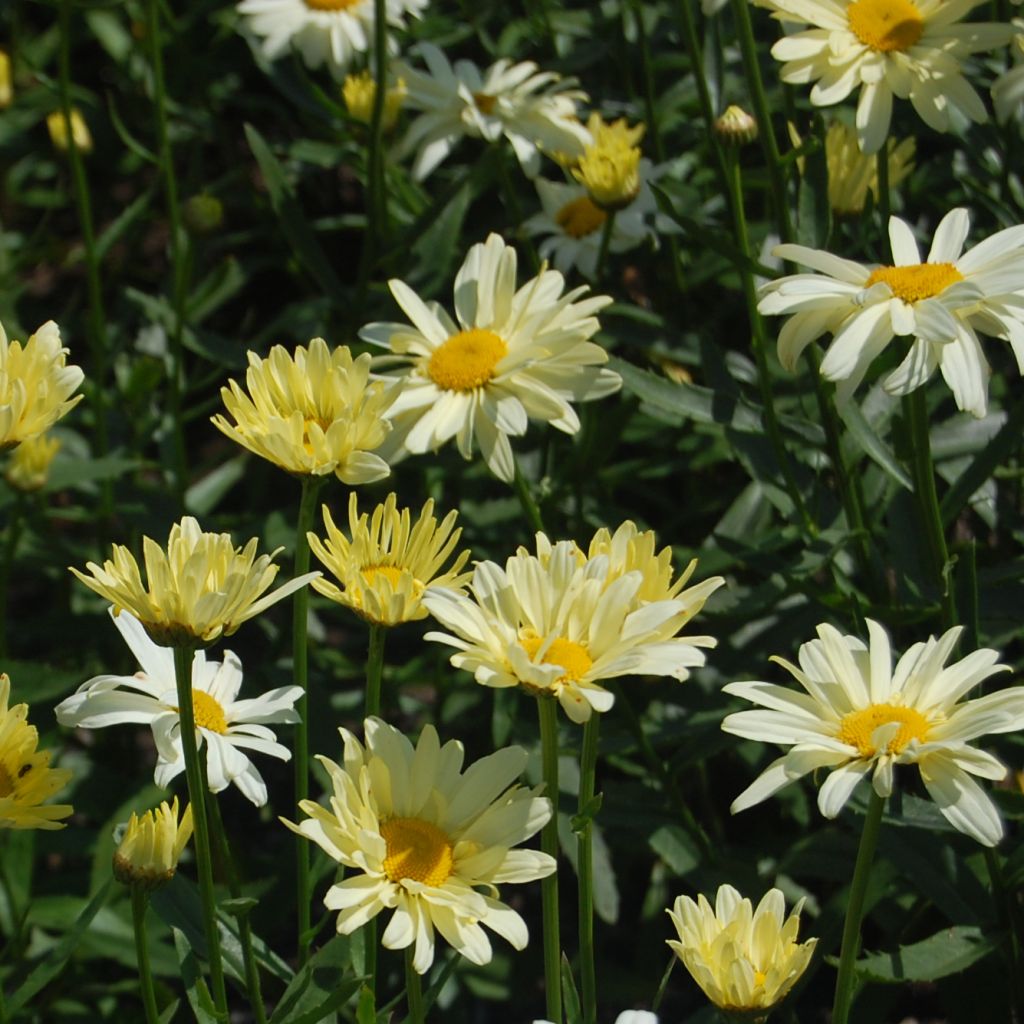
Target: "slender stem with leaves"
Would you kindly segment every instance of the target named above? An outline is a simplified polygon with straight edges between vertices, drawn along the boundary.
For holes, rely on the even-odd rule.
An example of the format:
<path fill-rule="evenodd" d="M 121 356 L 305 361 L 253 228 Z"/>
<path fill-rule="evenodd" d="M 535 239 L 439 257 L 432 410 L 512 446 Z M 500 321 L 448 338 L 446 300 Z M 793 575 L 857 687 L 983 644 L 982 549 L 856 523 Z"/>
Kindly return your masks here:
<path fill-rule="evenodd" d="M 425 1014 L 420 977 L 413 966 L 414 946 L 410 945 L 405 952 L 405 974 L 407 1007 L 408 1013 L 407 1024 L 422 1024 L 425 1020 Z"/>
<path fill-rule="evenodd" d="M 594 712 L 584 725 L 582 747 L 580 757 L 580 776 L 578 812 L 582 819 L 577 825 L 577 863 L 578 885 L 579 951 L 583 1016 L 583 1024 L 595 1024 L 597 1017 L 597 993 L 594 932 L 593 820 L 597 810 L 595 795 L 595 782 L 599 745 L 600 716 Z"/>
<path fill-rule="evenodd" d="M 559 851 L 558 828 L 559 767 L 558 762 L 558 702 L 552 696 L 538 696 L 537 701 L 540 724 L 542 771 L 546 794 L 552 803 L 552 815 L 541 831 L 541 850 L 557 860 Z M 561 974 L 561 952 L 557 871 L 542 879 L 542 902 L 546 1015 L 551 1024 L 562 1024 Z"/>
<path fill-rule="evenodd" d="M 131 887 L 131 902 L 133 926 L 140 988 L 144 1006 L 147 1024 L 158 1024 L 159 1017 L 149 956 L 145 919 L 148 902 L 146 890 L 142 885 L 134 884 Z"/>
<path fill-rule="evenodd" d="M 175 646 L 173 650 L 181 739 L 189 797 L 193 813 L 194 843 L 203 926 L 207 944 L 213 1000 L 218 1012 L 227 1015 L 227 1000 L 216 912 L 216 903 L 213 882 L 211 851 L 206 805 L 206 796 L 196 739 L 196 729 L 192 693 L 192 665 L 194 650 L 191 646 Z"/>

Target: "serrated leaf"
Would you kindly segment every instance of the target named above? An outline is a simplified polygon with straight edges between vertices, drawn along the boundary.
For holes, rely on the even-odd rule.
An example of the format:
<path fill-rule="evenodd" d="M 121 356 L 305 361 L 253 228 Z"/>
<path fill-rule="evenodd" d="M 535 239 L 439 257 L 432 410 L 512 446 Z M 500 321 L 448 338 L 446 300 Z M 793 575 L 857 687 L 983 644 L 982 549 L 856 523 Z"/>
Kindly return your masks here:
<path fill-rule="evenodd" d="M 986 934 L 976 926 L 953 926 L 912 945 L 902 946 L 893 952 L 872 954 L 858 960 L 855 965 L 856 974 L 863 980 L 881 983 L 893 983 L 933 981 L 962 971 L 998 948 L 1002 938 L 999 934 Z"/>

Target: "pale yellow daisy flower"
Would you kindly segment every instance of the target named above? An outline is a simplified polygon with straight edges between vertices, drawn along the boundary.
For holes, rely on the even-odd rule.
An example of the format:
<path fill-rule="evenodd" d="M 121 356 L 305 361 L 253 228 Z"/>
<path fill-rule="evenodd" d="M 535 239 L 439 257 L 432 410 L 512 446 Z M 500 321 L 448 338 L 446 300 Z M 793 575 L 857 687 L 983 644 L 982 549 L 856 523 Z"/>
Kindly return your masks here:
<path fill-rule="evenodd" d="M 518 913 L 500 900 L 498 886 L 533 881 L 554 873 L 556 861 L 544 852 L 516 848 L 549 821 L 552 811 L 550 800 L 515 784 L 528 762 L 525 749 L 506 747 L 463 769 L 464 750 L 458 740 L 441 744 L 433 726 L 425 726 L 415 746 L 395 728 L 375 717 L 365 720 L 365 748 L 353 734 L 341 728 L 345 754 L 341 765 L 319 755 L 333 785 L 329 809 L 307 799 L 298 806 L 309 816 L 297 825 L 282 819 L 288 827 L 319 845 L 327 854 L 347 869 L 345 878 L 331 886 L 323 899 L 327 909 L 338 911 L 337 931 L 348 935 L 385 910 L 393 911 L 380 939 L 386 949 L 413 949 L 412 966 L 421 975 L 429 969 L 435 956 L 435 930 L 463 956 L 479 966 L 492 960 L 491 942 L 484 928 L 495 931 L 519 951 L 528 944 L 527 926 Z"/>
<path fill-rule="evenodd" d="M 587 124 L 589 140 L 572 172 L 574 178 L 583 185 L 592 201 L 600 208 L 611 211 L 629 206 L 638 195 L 641 185 L 640 167 L 641 153 L 639 142 L 646 130 L 643 122 L 630 128 L 624 118 L 606 123 L 598 112 L 590 115 Z"/>
<path fill-rule="evenodd" d="M 770 1009 L 782 1000 L 808 967 L 817 942 L 816 937 L 798 944 L 797 938 L 802 900 L 786 918 L 784 896 L 779 889 L 770 889 L 755 908 L 730 884 L 719 887 L 713 909 L 702 893 L 696 902 L 686 896 L 678 897 L 669 913 L 679 938 L 667 942 L 712 1003 L 726 1011 L 742 1013 Z"/>
<path fill-rule="evenodd" d="M 313 588 L 374 624 L 389 626 L 425 618 L 428 613 L 422 602 L 423 595 L 433 586 L 461 590 L 471 574 L 461 572 L 471 554 L 467 549 L 459 552 L 446 570 L 441 569 L 456 549 L 462 530 L 455 527 L 457 513 L 453 509 L 439 524 L 434 516 L 432 499 L 425 503 L 415 524 L 408 508 L 397 509 L 397 496 L 393 493 L 369 515 L 359 514 L 357 497 L 353 492 L 349 500 L 349 538 L 336 526 L 327 505 L 322 506 L 327 535 L 324 541 L 310 531 L 308 538 L 311 550 L 339 583 L 322 576 L 312 582 Z"/>

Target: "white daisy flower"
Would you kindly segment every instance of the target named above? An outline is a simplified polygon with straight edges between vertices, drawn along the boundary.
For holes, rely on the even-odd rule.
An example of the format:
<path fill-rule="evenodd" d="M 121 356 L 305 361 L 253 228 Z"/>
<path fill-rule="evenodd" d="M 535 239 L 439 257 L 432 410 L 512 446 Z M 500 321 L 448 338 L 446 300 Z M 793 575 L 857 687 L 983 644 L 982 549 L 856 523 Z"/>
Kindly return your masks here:
<path fill-rule="evenodd" d="M 750 700 L 763 709 L 730 714 L 721 725 L 727 733 L 792 748 L 772 764 L 731 804 L 733 814 L 758 803 L 804 775 L 821 768 L 833 768 L 819 791 L 818 807 L 827 818 L 836 817 L 859 782 L 870 774 L 875 793 L 884 798 L 892 794 L 896 764 L 917 764 L 923 784 L 943 815 L 958 829 L 987 846 L 995 845 L 1004 833 L 997 809 L 973 777 L 1002 780 L 1008 769 L 994 757 L 968 744 L 983 734 L 1016 731 L 1024 727 L 1024 687 L 1014 686 L 970 701 L 960 700 L 969 690 L 1008 666 L 997 664 L 998 652 L 981 648 L 956 663 L 946 664 L 960 638 L 961 626 L 912 646 L 893 667 L 889 638 L 882 626 L 868 619 L 869 645 L 824 623 L 817 628 L 818 638 L 799 647 L 799 668 L 779 657 L 771 658 L 794 676 L 806 693 L 764 681 L 736 682 L 724 687 L 725 692 Z"/>
<path fill-rule="evenodd" d="M 514 480 L 515 467 L 509 436 L 524 435 L 529 419 L 541 420 L 570 435 L 579 430 L 580 422 L 570 402 L 602 398 L 621 388 L 620 375 L 602 366 L 609 359 L 604 349 L 588 340 L 600 327 L 595 313 L 613 300 L 607 296 L 591 296 L 577 302 L 588 290 L 586 285 L 563 294 L 564 280 L 560 273 L 545 269 L 516 291 L 516 251 L 495 234 L 471 248 L 454 282 L 455 321 L 437 302 L 425 303 L 406 284 L 393 278 L 388 286 L 412 324 L 373 323 L 360 330 L 361 339 L 391 350 L 394 356 L 378 358 L 378 365 L 408 364 L 392 372 L 404 382 L 388 413 L 394 428 L 378 452 L 391 464 L 404 454 L 424 454 L 455 438 L 463 458 L 470 459 L 475 438 L 491 471 L 505 481 Z"/>
<path fill-rule="evenodd" d="M 678 631 L 702 608 L 708 596 L 725 581 L 716 576 L 663 600 L 645 601 L 640 592 L 652 579 L 639 567 L 616 576 L 607 553 L 587 559 L 572 541 L 552 543 L 542 534 L 538 534 L 539 557 L 522 548 L 502 567 L 490 561 L 477 562 L 470 588 L 472 596 L 442 588 L 424 593 L 423 602 L 430 613 L 452 633 L 430 632 L 425 636 L 458 649 L 450 664 L 473 672 L 478 684 L 496 688 L 519 686 L 535 694 L 554 696 L 574 723 L 586 722 L 594 711 L 602 713 L 610 710 L 615 700 L 600 681 L 627 675 L 665 675 L 684 681 L 692 668 L 705 664 L 704 649 L 717 645 L 711 636 L 677 636 Z"/>
<path fill-rule="evenodd" d="M 555 872 L 555 859 L 541 852 L 514 848 L 541 829 L 553 813 L 549 799 L 514 784 L 526 766 L 527 754 L 521 747 L 507 747 L 463 769 L 464 749 L 457 740 L 441 744 L 433 726 L 425 726 L 415 747 L 396 729 L 376 717 L 364 721 L 366 747 L 348 730 L 339 729 L 345 745 L 342 765 L 318 755 L 332 781 L 329 809 L 307 799 L 298 806 L 309 816 L 297 825 L 282 819 L 289 828 L 318 844 L 327 854 L 350 870 L 344 879 L 330 887 L 323 900 L 328 909 L 338 911 L 337 931 L 349 935 L 386 908 L 394 910 L 380 940 L 386 949 L 413 948 L 413 968 L 422 975 L 434 962 L 434 929 L 463 956 L 478 965 L 489 963 L 493 953 L 484 925 L 521 950 L 528 944 L 527 926 L 518 913 L 499 900 L 498 884 L 534 881 Z"/>
<path fill-rule="evenodd" d="M 524 221 L 523 228 L 528 235 L 544 235 L 539 247 L 540 257 L 550 260 L 557 271 L 567 275 L 574 267 L 586 277 L 594 277 L 604 227 L 608 214 L 592 201 L 583 185 L 554 182 L 538 177 L 534 182 L 543 210 Z M 640 189 L 635 199 L 616 213 L 609 245 L 609 252 L 622 253 L 635 248 L 648 238 L 656 242 L 659 233 L 676 230 L 671 220 L 658 212 L 657 204 L 649 183 L 657 179 L 662 168 L 655 169 L 650 160 L 642 158 L 639 165 Z"/>
<path fill-rule="evenodd" d="M 235 654 L 225 650 L 223 663 L 208 661 L 203 650 L 196 651 L 192 665 L 192 698 L 198 748 L 206 744 L 206 764 L 210 792 L 218 793 L 233 783 L 256 807 L 267 803 L 267 790 L 264 780 L 245 752 L 250 750 L 288 761 L 291 752 L 277 741 L 267 723 L 297 723 L 300 718 L 293 706 L 303 692 L 299 686 L 279 687 L 255 698 L 237 700 L 242 681 L 242 664 Z M 139 621 L 127 611 L 110 609 L 111 618 L 143 670 L 132 676 L 103 674 L 90 679 L 54 709 L 58 722 L 66 726 L 92 729 L 129 723 L 150 725 L 159 757 L 154 776 L 156 784 L 165 787 L 186 768 L 183 755 L 172 649 L 154 644 Z"/>
<path fill-rule="evenodd" d="M 845 402 L 864 377 L 870 364 L 897 335 L 914 339 L 904 360 L 882 382 L 889 393 L 904 395 L 923 385 L 938 366 L 960 408 L 980 417 L 986 414 L 989 367 L 979 343 L 978 331 L 1010 342 L 1020 371 L 1024 373 L 1024 226 L 1007 227 L 963 254 L 969 227 L 968 211 L 956 208 L 941 220 L 924 263 L 910 226 L 898 217 L 889 218 L 889 236 L 893 257 L 893 266 L 868 266 L 792 243 L 775 247 L 774 255 L 819 272 L 786 276 L 763 287 L 758 308 L 764 315 L 795 314 L 784 324 L 777 343 L 781 363 L 790 371 L 807 345 L 827 332 L 834 336 L 820 367 L 825 378 L 838 382 L 837 399 Z"/>
<path fill-rule="evenodd" d="M 313 69 L 325 64 L 336 78 L 343 78 L 353 61 L 371 48 L 374 32 L 374 0 L 243 0 L 237 7 L 253 32 L 261 38 L 260 50 L 268 60 L 275 60 L 294 48 L 298 50 L 307 66 Z M 418 17 L 427 6 L 427 0 L 386 0 L 387 23 L 398 28 L 404 27 L 406 13 Z"/>
<path fill-rule="evenodd" d="M 999 77 L 992 87 L 992 96 L 998 121 L 1006 121 L 1015 113 L 1024 109 L 1024 62 L 1019 60 L 1024 54 L 1024 19 L 1014 19 L 1013 26 L 1016 32 L 1013 48 L 1018 57 L 1018 63 Z"/>
<path fill-rule="evenodd" d="M 841 102 L 860 86 L 856 123 L 861 148 L 868 153 L 878 152 L 888 135 L 893 98 L 909 99 L 919 116 L 935 131 L 948 132 L 954 110 L 971 121 L 985 122 L 988 115 L 980 97 L 962 74 L 962 61 L 973 53 L 994 49 L 1008 42 L 1013 32 L 1008 25 L 960 22 L 980 0 L 758 0 L 788 26 L 810 26 L 809 31 L 798 31 L 774 43 L 772 55 L 784 63 L 780 78 L 790 84 L 814 83 L 810 96 L 813 105 L 826 106 Z"/>
<path fill-rule="evenodd" d="M 400 155 L 418 151 L 411 171 L 416 179 L 425 179 L 449 154 L 461 137 L 468 136 L 493 142 L 504 135 L 511 144 L 527 176 L 534 177 L 540 169 L 540 149 L 579 155 L 588 136 L 577 116 L 577 103 L 587 100 L 585 92 L 572 88 L 573 82 L 553 72 L 540 71 L 535 63 L 502 59 L 483 70 L 469 60 L 460 59 L 452 66 L 440 48 L 424 41 L 415 50 L 428 67 L 424 73 L 403 62 L 396 62 L 392 72 L 407 83 L 406 108 L 423 112 L 412 122 L 399 148 Z"/>

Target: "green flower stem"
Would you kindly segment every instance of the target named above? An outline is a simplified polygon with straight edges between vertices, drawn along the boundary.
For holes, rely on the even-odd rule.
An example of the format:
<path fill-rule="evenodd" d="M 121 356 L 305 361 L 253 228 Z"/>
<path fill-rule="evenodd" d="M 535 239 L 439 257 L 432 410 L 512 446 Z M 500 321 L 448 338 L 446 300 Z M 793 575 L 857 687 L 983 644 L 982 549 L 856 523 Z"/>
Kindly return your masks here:
<path fill-rule="evenodd" d="M 106 392 L 108 369 L 106 318 L 102 296 L 100 260 L 95 239 L 90 191 L 83 160 L 71 130 L 71 89 L 70 68 L 71 0 L 62 0 L 59 19 L 60 38 L 59 51 L 59 92 L 61 107 L 67 126 L 67 152 L 73 179 L 74 193 L 84 252 L 89 308 L 89 332 L 92 368 L 86 379 L 92 383 L 89 392 L 93 412 L 96 457 L 103 458 L 109 451 Z M 100 512 L 103 520 L 109 520 L 113 512 L 113 485 L 110 479 L 100 481 Z"/>
<path fill-rule="evenodd" d="M 446 962 L 445 965 L 431 985 L 424 997 L 424 1014 L 428 1013 L 444 988 L 448 980 L 452 975 L 462 957 L 453 951 Z"/>
<path fill-rule="evenodd" d="M 539 716 L 543 777 L 546 795 L 552 803 L 552 815 L 541 831 L 541 850 L 557 860 L 559 851 L 558 828 L 559 775 L 558 760 L 558 703 L 552 696 L 539 696 L 537 700 Z M 546 1000 L 546 1017 L 553 1024 L 562 1024 L 561 975 L 560 965 L 561 953 L 559 918 L 558 880 L 557 871 L 542 879 L 542 903 Z"/>
<path fill-rule="evenodd" d="M 368 221 L 363 240 L 359 277 L 359 289 L 360 301 L 364 295 L 376 254 L 385 248 L 389 229 L 383 124 L 387 92 L 387 16 L 385 0 L 374 0 L 373 63 L 373 74 L 375 85 L 368 142 Z"/>
<path fill-rule="evenodd" d="M 141 992 L 144 1005 L 147 1024 L 158 1024 L 159 1018 L 149 958 L 145 921 L 148 900 L 146 892 L 142 886 L 136 884 L 131 886 L 131 901 L 134 935 Z"/>
<path fill-rule="evenodd" d="M 267 1018 L 261 990 L 258 961 L 255 956 L 252 938 L 252 930 L 248 910 L 236 915 L 239 931 L 239 938 L 243 959 L 247 989 L 256 1024 L 266 1024 Z M 219 800 L 215 799 L 210 802 L 210 820 L 221 861 L 227 874 L 229 889 L 232 899 L 237 899 L 242 895 L 238 874 L 220 811 Z"/>
<path fill-rule="evenodd" d="M 293 682 L 303 691 L 296 705 L 300 719 L 295 728 L 294 790 L 296 806 L 309 797 L 309 759 L 308 723 L 309 713 L 308 684 L 308 647 L 307 643 L 309 588 L 305 586 L 295 592 L 293 599 Z M 311 899 L 309 842 L 303 836 L 296 836 L 298 932 L 298 961 L 301 966 L 308 959 L 311 941 Z M 309 571 L 310 551 L 307 534 L 312 530 L 317 498 L 323 479 L 319 477 L 308 475 L 303 477 L 295 543 L 295 576 L 301 576 Z"/>
<path fill-rule="evenodd" d="M 595 281 L 599 282 L 603 280 L 607 261 L 617 213 L 615 210 L 606 210 L 600 239 L 597 259 L 595 267 Z"/>
<path fill-rule="evenodd" d="M 637 37 L 640 53 L 643 84 L 643 94 L 647 132 L 652 142 L 655 158 L 659 164 L 665 161 L 665 151 L 658 124 L 654 99 L 656 94 L 651 53 L 644 20 L 645 5 L 637 0 L 633 0 L 632 6 Z"/>
<path fill-rule="evenodd" d="M 666 992 L 671 975 L 678 961 L 677 957 L 673 951 L 670 957 L 668 964 L 663 974 L 651 1006 L 651 1012 L 657 1014 Z"/>
<path fill-rule="evenodd" d="M 227 1001 L 214 896 L 210 841 L 206 810 L 205 791 L 196 740 L 196 730 L 192 697 L 192 665 L 194 648 L 176 645 L 173 649 L 181 737 L 189 798 L 193 810 L 194 842 L 203 924 L 207 943 L 209 964 L 214 1003 L 219 1014 L 227 1018 Z"/>
<path fill-rule="evenodd" d="M 388 627 L 375 623 L 370 623 L 366 676 L 365 717 L 380 716 L 382 707 L 382 687 L 385 645 Z"/>
<path fill-rule="evenodd" d="M 414 943 L 405 949 L 405 972 L 407 1007 L 408 1011 L 407 1024 L 423 1024 L 425 1017 L 420 977 L 413 967 Z"/>
<path fill-rule="evenodd" d="M 732 6 L 755 117 L 758 124 L 759 136 L 767 164 L 772 195 L 781 236 L 785 242 L 792 238 L 785 172 L 771 120 L 771 116 L 758 61 L 758 45 L 754 37 L 748 9 L 748 0 L 732 0 Z"/>
<path fill-rule="evenodd" d="M 999 855 L 993 848 L 985 848 L 984 853 L 986 865 L 989 875 L 997 919 L 1006 933 L 1006 951 L 1009 961 L 1009 980 L 1014 1016 L 1014 1024 L 1024 1023 L 1024 965 L 1021 961 L 1022 937 L 1022 926 L 1020 909 L 1016 894 L 1007 891 Z"/>
<path fill-rule="evenodd" d="M 163 66 L 159 0 L 146 0 L 146 35 L 153 78 L 153 97 L 156 121 L 159 166 L 163 182 L 170 229 L 169 245 L 172 271 L 172 307 L 174 316 L 170 338 L 172 365 L 169 396 L 170 415 L 173 426 L 172 442 L 173 446 L 174 487 L 179 506 L 183 508 L 188 474 L 182 410 L 185 380 L 183 336 L 188 282 L 187 243 L 182 221 L 176 176 L 167 127 L 167 100 Z"/>
<path fill-rule="evenodd" d="M 934 579 L 940 595 L 943 625 L 947 630 L 958 623 L 955 592 L 949 570 L 949 557 L 936 489 L 930 442 L 927 403 L 924 387 L 919 387 L 903 398 L 905 418 L 906 417 L 911 455 L 911 469 L 915 493 L 924 527 L 925 539 Z"/>
<path fill-rule="evenodd" d="M 19 496 L 12 506 L 5 532 L 2 556 L 0 560 L 0 660 L 5 660 L 8 654 L 7 641 L 7 615 L 10 583 L 16 553 L 25 522 L 23 499 Z"/>
<path fill-rule="evenodd" d="M 876 160 L 878 191 L 878 207 L 882 222 L 882 232 L 884 236 L 887 232 L 889 219 L 891 214 L 891 202 L 889 176 L 889 160 L 890 144 L 887 138 L 886 143 L 876 155 Z"/>
<path fill-rule="evenodd" d="M 579 943 L 583 1017 L 584 1024 L 595 1024 L 597 1016 L 597 996 L 594 937 L 593 852 L 593 818 L 592 813 L 579 828 L 577 835 L 577 850 Z M 595 795 L 595 779 L 599 745 L 600 714 L 593 713 L 584 725 L 580 764 L 580 778 L 578 804 L 578 813 L 582 815 L 588 812 Z"/>
<path fill-rule="evenodd" d="M 517 462 L 515 468 L 515 475 L 513 481 L 513 486 L 520 501 L 523 510 L 532 532 L 545 532 L 542 518 L 539 507 L 533 497 L 528 483 L 522 473 Z"/>
<path fill-rule="evenodd" d="M 785 483 L 786 490 L 801 521 L 805 533 L 812 537 L 817 534 L 817 525 L 810 515 L 799 488 L 778 420 L 767 358 L 767 340 L 762 319 L 757 308 L 756 286 L 749 262 L 745 262 L 740 270 L 750 323 L 752 340 L 757 366 L 765 426 Z M 742 175 L 738 152 L 733 148 L 727 152 L 728 180 L 737 242 L 744 257 L 752 258 L 752 254 L 744 209 Z"/>
<path fill-rule="evenodd" d="M 886 799 L 880 796 L 872 789 L 857 855 L 844 925 L 831 1024 L 847 1024 L 854 988 L 854 967 L 860 945 L 860 933 L 864 910 L 864 904 Z"/>

